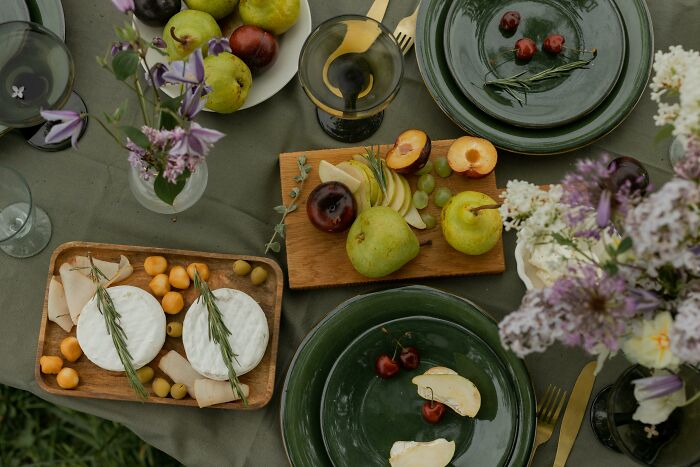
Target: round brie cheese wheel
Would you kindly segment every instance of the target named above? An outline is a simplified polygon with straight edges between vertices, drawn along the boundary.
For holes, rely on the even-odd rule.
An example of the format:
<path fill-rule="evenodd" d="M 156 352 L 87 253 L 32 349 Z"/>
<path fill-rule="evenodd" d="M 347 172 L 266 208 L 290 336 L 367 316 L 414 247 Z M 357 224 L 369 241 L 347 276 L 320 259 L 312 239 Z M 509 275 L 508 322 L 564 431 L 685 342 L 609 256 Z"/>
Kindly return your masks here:
<path fill-rule="evenodd" d="M 166 332 L 166 320 L 165 315 L 158 301 L 146 291 L 132 286 L 116 286 L 106 289 L 117 311 L 121 315 L 119 322 L 126 336 L 127 348 L 131 355 L 134 369 L 141 368 L 155 358 L 164 344 Z M 77 339 L 86 357 L 97 366 L 110 371 L 125 371 L 120 360 L 111 336 L 107 331 L 105 320 L 97 305 L 96 297 L 93 297 L 83 308 L 77 324 Z"/>
<path fill-rule="evenodd" d="M 224 323 L 230 332 L 229 341 L 232 351 L 237 355 L 233 362 L 233 368 L 239 377 L 255 368 L 261 361 L 266 351 L 269 335 L 267 320 L 263 311 L 256 301 L 244 292 L 228 288 L 221 288 L 213 291 L 219 309 L 222 315 Z M 207 308 L 202 299 L 198 299 L 189 308 L 184 320 L 182 338 L 187 358 L 194 369 L 205 377 L 216 380 L 228 380 L 228 371 L 221 354 L 219 346 L 209 338 L 209 317 Z"/>

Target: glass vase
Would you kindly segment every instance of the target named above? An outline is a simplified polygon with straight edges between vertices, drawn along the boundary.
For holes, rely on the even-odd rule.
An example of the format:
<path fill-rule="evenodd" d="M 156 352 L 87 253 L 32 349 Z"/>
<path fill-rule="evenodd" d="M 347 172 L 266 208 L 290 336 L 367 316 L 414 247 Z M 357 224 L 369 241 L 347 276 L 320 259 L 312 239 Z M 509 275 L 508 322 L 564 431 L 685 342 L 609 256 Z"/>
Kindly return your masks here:
<path fill-rule="evenodd" d="M 202 196 L 206 188 L 208 179 L 208 168 L 206 162 L 202 161 L 197 167 L 187 180 L 183 189 L 176 197 L 172 205 L 167 204 L 158 197 L 154 189 L 155 176 L 146 181 L 140 174 L 139 169 L 130 166 L 129 179 L 129 186 L 134 196 L 142 206 L 154 212 L 164 214 L 174 214 L 187 210 L 197 202 Z"/>

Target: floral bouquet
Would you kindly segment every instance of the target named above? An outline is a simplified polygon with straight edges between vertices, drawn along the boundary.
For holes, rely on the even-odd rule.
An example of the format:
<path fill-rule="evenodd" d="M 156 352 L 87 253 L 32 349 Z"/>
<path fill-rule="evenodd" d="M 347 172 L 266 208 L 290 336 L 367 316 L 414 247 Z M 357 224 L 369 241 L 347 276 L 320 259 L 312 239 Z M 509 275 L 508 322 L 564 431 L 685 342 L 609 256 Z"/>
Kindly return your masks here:
<path fill-rule="evenodd" d="M 102 117 L 90 115 L 127 153 L 130 164 L 137 169 L 145 180 L 153 180 L 153 189 L 160 200 L 172 206 L 176 197 L 183 189 L 188 178 L 205 159 L 211 148 L 224 134 L 215 130 L 203 128 L 193 120 L 206 104 L 207 94 L 210 90 L 205 81 L 203 57 L 201 49 L 195 50 L 186 61 L 173 61 L 168 66 L 159 63 L 149 67 L 145 53 L 151 48 L 164 55 L 165 42 L 159 37 L 147 44 L 133 21 L 126 21 L 124 26 L 115 28 L 118 39 L 103 57 L 97 57 L 97 63 L 136 94 L 143 125 L 137 128 L 123 123 L 122 119 L 127 107 L 126 101 L 111 114 L 103 113 Z M 56 122 L 46 137 L 47 143 L 58 142 L 70 138 L 75 146 L 86 116 L 72 111 L 42 111 L 43 119 Z M 159 88 L 166 83 L 181 84 L 183 92 L 179 97 L 167 99 L 160 95 Z M 118 9 L 131 17 L 134 10 L 134 0 L 111 0 Z M 225 49 L 227 42 L 215 38 L 210 41 L 208 53 L 216 55 Z M 142 81 L 139 71 L 141 65 L 147 70 Z"/>
<path fill-rule="evenodd" d="M 692 403 L 699 395 L 686 399 L 684 383 L 676 373 L 682 364 L 697 365 L 700 361 L 700 151 L 695 150 L 675 167 L 675 177 L 656 191 L 652 190 L 645 170 L 635 159 L 624 157 L 610 161 L 608 157 L 579 161 L 575 171 L 547 190 L 522 181 L 510 181 L 503 196 L 504 202 L 500 209 L 506 230 L 516 229 L 519 245 L 525 245 L 532 255 L 535 273 L 539 274 L 544 286 L 528 290 L 518 310 L 507 316 L 499 325 L 502 343 L 520 356 L 543 351 L 557 341 L 570 346 L 578 346 L 597 356 L 600 369 L 605 359 L 621 350 L 629 360 L 652 370 L 653 376 L 635 381 L 635 395 L 640 405 L 633 418 L 647 424 L 658 424 L 664 421 L 676 407 Z"/>

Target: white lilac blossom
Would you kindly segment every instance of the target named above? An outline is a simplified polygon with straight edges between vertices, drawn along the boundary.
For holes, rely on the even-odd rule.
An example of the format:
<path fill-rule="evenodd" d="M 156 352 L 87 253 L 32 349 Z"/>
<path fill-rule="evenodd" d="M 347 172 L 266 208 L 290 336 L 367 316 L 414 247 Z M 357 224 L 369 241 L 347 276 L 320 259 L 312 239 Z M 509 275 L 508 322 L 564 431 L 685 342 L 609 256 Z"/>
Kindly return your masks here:
<path fill-rule="evenodd" d="M 523 299 L 519 309 L 515 312 L 508 315 L 499 325 L 499 331 L 502 344 L 521 358 L 529 354 L 544 351 L 561 337 L 562 333 L 558 316 L 549 305 L 547 298 L 548 289 L 529 290 Z"/>
<path fill-rule="evenodd" d="M 58 122 L 53 125 L 45 138 L 46 143 L 51 144 L 62 142 L 70 138 L 72 146 L 77 149 L 77 141 L 83 129 L 84 123 L 83 116 L 78 112 L 67 110 L 42 110 L 40 113 L 43 119 L 52 122 Z"/>
<path fill-rule="evenodd" d="M 674 324 L 670 334 L 672 351 L 680 358 L 684 361 L 696 365 L 700 364 L 700 292 L 691 292 L 684 300 L 680 302 L 677 308 L 677 313 Z"/>

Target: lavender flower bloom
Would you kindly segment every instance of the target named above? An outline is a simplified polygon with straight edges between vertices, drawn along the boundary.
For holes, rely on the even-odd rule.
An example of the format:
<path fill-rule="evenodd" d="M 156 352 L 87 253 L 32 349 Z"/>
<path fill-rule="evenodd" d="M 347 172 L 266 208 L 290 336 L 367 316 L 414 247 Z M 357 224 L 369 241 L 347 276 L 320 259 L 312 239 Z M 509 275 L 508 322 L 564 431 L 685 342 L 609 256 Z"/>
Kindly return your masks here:
<path fill-rule="evenodd" d="M 179 109 L 179 112 L 182 117 L 188 120 L 193 120 L 196 115 L 201 112 L 206 104 L 206 98 L 204 97 L 206 93 L 206 86 L 202 84 L 195 86 L 189 86 L 185 91 L 181 105 Z"/>
<path fill-rule="evenodd" d="M 72 146 L 77 149 L 77 141 L 83 129 L 84 124 L 83 117 L 80 113 L 73 111 L 66 110 L 58 111 L 47 111 L 41 110 L 41 117 L 48 121 L 60 122 L 53 126 L 45 138 L 46 143 L 51 144 L 58 143 L 70 138 Z"/>
<path fill-rule="evenodd" d="M 695 137 L 689 140 L 686 147 L 686 153 L 683 159 L 682 159 L 673 167 L 677 176 L 687 180 L 693 180 L 700 183 L 700 138 Z"/>
<path fill-rule="evenodd" d="M 208 55 L 213 55 L 215 56 L 223 52 L 233 53 L 230 46 L 229 39 L 225 37 L 216 37 L 208 40 Z"/>
<path fill-rule="evenodd" d="M 187 157 L 177 156 L 169 156 L 165 167 L 163 173 L 163 177 L 171 183 L 176 184 L 179 176 L 182 175 L 187 167 L 186 161 Z"/>
<path fill-rule="evenodd" d="M 154 175 L 153 170 L 146 160 L 148 155 L 147 151 L 134 143 L 131 140 L 127 139 L 126 147 L 129 151 L 128 161 L 132 167 L 138 169 L 142 178 L 147 181 Z"/>
<path fill-rule="evenodd" d="M 499 332 L 501 341 L 504 347 L 509 348 L 521 358 L 531 353 L 544 351 L 556 341 L 561 335 L 560 318 L 553 310 L 546 299 L 547 289 L 529 290 L 523 299 L 519 309 L 505 317 L 499 324 Z"/>
<path fill-rule="evenodd" d="M 670 336 L 672 352 L 678 356 L 681 360 L 695 365 L 700 364 L 700 292 L 691 292 L 687 298 L 680 303 L 677 309 L 678 313 L 676 316 Z"/>
<path fill-rule="evenodd" d="M 131 44 L 129 42 L 125 42 L 121 41 L 122 42 L 114 42 L 111 47 L 110 52 L 111 56 L 116 56 L 118 53 L 126 50 L 130 50 L 133 48 Z"/>
<path fill-rule="evenodd" d="M 197 85 L 203 83 L 204 79 L 204 66 L 203 57 L 201 49 L 197 49 L 191 53 L 187 61 L 175 61 L 170 64 L 170 68 L 162 77 L 166 82 L 178 84 L 190 84 Z"/>
<path fill-rule="evenodd" d="M 225 135 L 218 131 L 204 128 L 195 122 L 191 122 L 189 130 L 185 131 L 181 129 L 178 133 L 175 143 L 170 150 L 170 155 L 175 156 L 194 156 L 205 157 L 208 153 L 210 148 Z"/>
<path fill-rule="evenodd" d="M 672 374 L 664 374 L 660 375 L 637 379 L 631 382 L 635 387 L 635 395 L 639 402 L 647 400 L 670 395 L 682 389 L 684 385 L 682 380 L 678 375 Z"/>
<path fill-rule="evenodd" d="M 162 49 L 166 49 L 167 45 L 163 38 L 159 36 L 155 36 L 152 40 L 152 45 L 157 48 Z"/>
<path fill-rule="evenodd" d="M 135 8 L 134 1 L 135 0 L 111 0 L 114 5 L 117 9 L 123 13 L 133 12 Z"/>
<path fill-rule="evenodd" d="M 146 81 L 150 86 L 151 82 L 151 76 L 155 86 L 159 88 L 163 86 L 166 82 L 163 78 L 164 74 L 169 70 L 166 65 L 162 63 L 157 63 L 151 67 L 151 68 L 146 74 Z"/>

